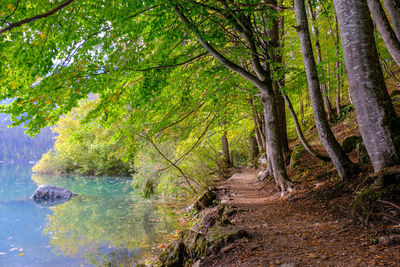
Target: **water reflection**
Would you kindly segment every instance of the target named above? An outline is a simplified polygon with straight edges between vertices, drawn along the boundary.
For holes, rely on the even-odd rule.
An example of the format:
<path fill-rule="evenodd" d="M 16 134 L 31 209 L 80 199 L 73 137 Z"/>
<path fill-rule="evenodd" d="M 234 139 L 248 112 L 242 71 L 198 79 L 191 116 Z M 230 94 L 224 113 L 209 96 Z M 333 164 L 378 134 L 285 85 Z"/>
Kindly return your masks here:
<path fill-rule="evenodd" d="M 142 199 L 130 185 L 131 180 L 127 178 L 105 178 L 53 177 L 33 175 L 32 179 L 39 184 L 49 184 L 68 188 L 78 195 L 66 203 L 49 208 L 54 212 L 47 216 L 47 224 L 43 233 L 51 235 L 50 245 L 54 248 L 54 252 L 73 257 L 84 255 L 92 264 L 99 265 L 116 262 L 130 266 L 152 256 L 155 244 L 163 238 L 162 233 L 173 231 L 177 225 L 175 218 L 161 216 L 157 206 L 151 201 Z"/>
<path fill-rule="evenodd" d="M 156 244 L 164 238 L 164 233 L 173 232 L 178 226 L 177 216 L 169 210 L 139 196 L 131 185 L 131 178 L 65 177 L 43 176 L 33 175 L 32 179 L 35 183 L 25 181 L 17 187 L 13 182 L 21 183 L 19 177 L 13 180 L 0 177 L 0 189 L 4 191 L 19 189 L 19 193 L 9 193 L 0 200 L 0 253 L 0 266 L 77 266 L 82 265 L 109 266 L 133 266 L 139 263 L 143 263 L 154 255 Z M 69 201 L 56 206 L 38 205 L 28 198 L 33 192 L 37 185 L 46 184 L 64 187 L 79 195 Z"/>

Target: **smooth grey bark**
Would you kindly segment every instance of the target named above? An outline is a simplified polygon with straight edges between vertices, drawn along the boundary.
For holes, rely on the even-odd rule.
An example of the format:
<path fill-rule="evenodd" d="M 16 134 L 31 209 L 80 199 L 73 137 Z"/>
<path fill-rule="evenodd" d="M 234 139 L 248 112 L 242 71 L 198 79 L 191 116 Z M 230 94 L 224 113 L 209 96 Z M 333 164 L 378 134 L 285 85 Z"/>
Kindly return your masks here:
<path fill-rule="evenodd" d="M 334 3 L 336 12 L 338 19 L 346 68 L 349 80 L 351 97 L 355 110 L 357 120 L 363 141 L 370 157 L 375 171 L 379 171 L 383 168 L 400 163 L 400 121 L 393 108 L 385 83 L 380 64 L 374 37 L 373 32 L 373 27 L 368 8 L 367 1 L 353 0 L 335 0 Z"/>
<path fill-rule="evenodd" d="M 262 40 L 264 47 L 268 48 L 268 56 L 264 50 L 265 58 L 270 58 L 272 62 L 276 66 L 273 70 L 280 75 L 282 73 L 281 68 L 282 70 L 283 59 L 282 52 L 283 42 L 281 39 L 281 33 L 284 33 L 284 17 L 279 14 L 273 15 L 272 17 L 270 13 L 269 16 L 264 16 L 263 19 L 265 26 L 263 29 L 264 34 L 268 37 L 268 41 L 266 42 Z M 277 104 L 276 106 L 280 131 L 282 151 L 284 155 L 286 162 L 289 163 L 289 144 L 287 134 L 286 111 L 285 106 L 285 102 L 281 92 L 279 88 L 279 83 L 284 84 L 285 77 L 280 77 L 273 81 L 273 88 L 276 96 L 276 100 Z M 278 6 L 277 1 L 273 0 L 268 3 Z M 280 1 L 280 6 L 282 5 L 282 1 Z"/>
<path fill-rule="evenodd" d="M 394 30 L 398 40 L 400 40 L 400 0 L 383 0 L 383 2 L 391 20 L 393 27 Z"/>
<path fill-rule="evenodd" d="M 254 100 L 250 95 L 250 104 L 252 108 L 252 115 L 254 126 L 256 139 L 259 149 L 260 152 L 263 153 L 266 151 L 266 140 L 263 129 L 264 129 L 263 126 L 262 119 L 259 118 L 259 115 L 255 107 Z"/>
<path fill-rule="evenodd" d="M 255 130 L 254 130 L 250 133 L 249 140 L 249 145 L 250 159 L 250 163 L 253 168 L 256 165 L 257 157 L 259 153 L 259 149 L 255 134 Z"/>
<path fill-rule="evenodd" d="M 335 23 L 336 21 L 335 28 L 335 42 L 336 58 L 337 58 L 335 66 L 336 76 L 336 96 L 335 101 L 336 111 L 336 115 L 339 117 L 341 113 L 341 85 L 342 87 L 341 81 L 341 77 L 340 68 L 341 64 L 340 59 L 340 53 L 339 40 L 340 38 L 337 17 L 335 13 Z"/>
<path fill-rule="evenodd" d="M 335 99 L 336 113 L 337 117 L 339 117 L 341 113 L 341 75 L 339 71 L 340 69 L 340 62 L 338 59 L 336 62 L 336 95 Z"/>
<path fill-rule="evenodd" d="M 283 92 L 283 96 L 287 105 L 290 114 L 295 125 L 296 132 L 303 146 L 306 150 L 308 152 L 312 155 L 324 161 L 330 161 L 330 158 L 320 154 L 311 147 L 308 142 L 304 136 L 300 125 L 298 119 L 291 102 L 289 98 L 286 94 L 287 93 Z"/>
<path fill-rule="evenodd" d="M 304 108 L 303 99 L 302 92 L 300 92 L 299 97 L 300 106 L 300 110 L 301 122 L 303 126 L 305 126 L 304 115 Z"/>
<path fill-rule="evenodd" d="M 400 39 L 398 39 L 389 22 L 387 18 L 384 10 L 379 0 L 367 0 L 368 6 L 372 14 L 375 23 L 389 52 L 397 64 L 400 67 Z"/>
<path fill-rule="evenodd" d="M 295 0 L 294 2 L 297 24 L 298 24 L 297 29 L 299 34 L 303 55 L 303 59 L 305 67 L 310 94 L 311 102 L 313 107 L 313 111 L 315 122 L 321 141 L 333 162 L 340 177 L 345 181 L 349 181 L 352 177 L 354 170 L 354 165 L 343 151 L 332 132 L 328 121 L 325 115 L 323 103 L 316 66 L 313 54 L 312 46 L 310 37 L 304 0 Z"/>
<path fill-rule="evenodd" d="M 221 142 L 224 159 L 225 163 L 227 167 L 232 167 L 233 165 L 231 158 L 229 149 L 229 145 L 227 137 L 227 133 L 225 131 L 224 133 L 221 137 Z"/>
<path fill-rule="evenodd" d="M 312 23 L 311 23 L 313 34 L 314 32 L 315 40 L 315 46 L 317 57 L 318 64 L 322 64 L 322 56 L 321 47 L 319 39 L 319 31 L 315 24 L 316 24 L 316 16 L 314 11 L 312 7 L 311 0 L 307 0 L 309 11 L 311 17 Z M 333 119 L 334 118 L 331 106 L 327 92 L 325 83 L 320 83 L 320 91 L 321 89 L 324 104 L 326 113 L 327 116 L 329 121 Z"/>
<path fill-rule="evenodd" d="M 271 161 L 275 181 L 279 185 L 282 195 L 292 190 L 293 185 L 286 172 L 284 157 L 282 152 L 279 129 L 278 118 L 276 111 L 276 103 L 275 94 L 272 87 L 272 82 L 268 63 L 263 67 L 261 64 L 253 34 L 251 20 L 243 14 L 237 14 L 232 10 L 228 10 L 233 13 L 227 18 L 232 23 L 243 39 L 250 51 L 250 59 L 252 68 L 256 75 L 254 75 L 222 55 L 210 43 L 203 39 L 199 31 L 183 13 L 177 5 L 174 5 L 174 10 L 183 23 L 190 29 L 207 52 L 227 68 L 237 73 L 257 87 L 260 90 L 262 102 L 264 107 L 265 126 L 265 131 L 267 143 L 267 150 L 270 155 L 267 159 Z"/>

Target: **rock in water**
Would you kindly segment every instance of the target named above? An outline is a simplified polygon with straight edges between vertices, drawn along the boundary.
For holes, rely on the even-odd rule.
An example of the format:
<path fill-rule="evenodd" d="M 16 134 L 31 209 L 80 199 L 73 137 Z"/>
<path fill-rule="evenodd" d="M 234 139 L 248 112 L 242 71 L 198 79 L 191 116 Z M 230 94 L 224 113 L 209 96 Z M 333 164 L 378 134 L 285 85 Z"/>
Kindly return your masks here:
<path fill-rule="evenodd" d="M 65 201 L 69 200 L 76 195 L 69 190 L 61 187 L 46 185 L 42 185 L 36 189 L 32 196 L 32 198 L 36 201 L 47 201 L 45 200 L 54 201 L 65 200 Z"/>

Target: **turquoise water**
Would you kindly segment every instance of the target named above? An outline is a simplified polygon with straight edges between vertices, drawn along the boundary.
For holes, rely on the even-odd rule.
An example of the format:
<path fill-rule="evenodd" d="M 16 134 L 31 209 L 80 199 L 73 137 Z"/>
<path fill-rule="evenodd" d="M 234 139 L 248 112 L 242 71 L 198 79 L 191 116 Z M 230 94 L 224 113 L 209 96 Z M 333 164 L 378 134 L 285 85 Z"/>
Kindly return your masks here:
<path fill-rule="evenodd" d="M 132 187 L 130 178 L 63 177 L 44 176 L 32 175 L 30 170 L 31 166 L 0 166 L 0 266 L 134 266 L 139 263 L 144 263 L 158 252 L 157 244 L 165 238 L 166 233 L 172 233 L 178 226 L 177 216 L 165 206 L 156 205 L 154 202 L 141 198 Z M 46 203 L 39 205 L 28 198 L 40 184 L 47 184 L 65 187 L 78 194 L 78 196 L 63 204 L 52 206 Z"/>

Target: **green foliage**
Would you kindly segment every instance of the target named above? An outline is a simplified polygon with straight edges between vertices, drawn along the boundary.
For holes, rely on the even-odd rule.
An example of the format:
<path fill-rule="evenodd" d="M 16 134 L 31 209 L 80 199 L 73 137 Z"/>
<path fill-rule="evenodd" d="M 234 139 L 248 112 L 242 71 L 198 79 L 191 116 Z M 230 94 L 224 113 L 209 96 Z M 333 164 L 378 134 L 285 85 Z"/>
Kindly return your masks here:
<path fill-rule="evenodd" d="M 39 163 L 34 166 L 33 171 L 40 173 L 55 174 L 64 174 L 73 173 L 85 175 L 112 175 L 125 176 L 133 173 L 133 160 L 123 160 L 124 153 L 128 152 L 123 139 L 114 139 L 115 129 L 119 126 L 115 124 L 109 127 L 105 127 L 98 123 L 94 122 L 87 124 L 81 124 L 87 112 L 91 110 L 98 100 L 82 102 L 80 108 L 75 108 L 72 112 L 60 119 L 59 123 L 53 129 L 57 134 L 54 149 L 43 155 Z"/>
<path fill-rule="evenodd" d="M 247 164 L 247 137 L 253 127 L 249 97 L 256 99 L 256 109 L 261 112 L 260 98 L 255 96 L 257 89 L 248 82 L 223 66 L 206 52 L 193 33 L 177 16 L 172 4 L 177 4 L 198 30 L 198 34 L 219 52 L 236 64 L 247 69 L 252 53 L 235 30 L 235 20 L 229 16 L 228 9 L 234 9 L 238 16 L 247 16 L 254 27 L 253 33 L 258 42 L 269 42 L 265 29 L 271 27 L 271 19 L 284 16 L 284 45 L 267 51 L 258 51 L 267 62 L 270 53 L 282 55 L 282 64 L 266 62 L 271 65 L 271 76 L 276 80 L 286 78 L 282 88 L 290 98 L 305 127 L 313 126 L 312 113 L 297 32 L 292 26 L 296 24 L 293 10 L 285 9 L 280 12 L 263 4 L 261 0 L 241 1 L 239 5 L 217 1 L 202 2 L 185 0 L 167 1 L 156 0 L 148 1 L 98 1 L 75 1 L 52 16 L 16 27 L 0 35 L 0 99 L 13 99 L 12 103 L 0 106 L 0 111 L 10 115 L 15 125 L 25 124 L 31 134 L 38 133 L 41 128 L 61 122 L 55 128 L 59 135 L 54 151 L 48 153 L 35 168 L 38 172 L 49 168 L 53 172 L 76 172 L 90 174 L 123 174 L 130 171 L 135 157 L 145 194 L 162 191 L 178 194 L 188 194 L 189 182 L 200 187 L 208 184 L 212 175 L 223 171 L 219 138 L 227 131 L 233 160 L 238 164 Z M 321 81 L 326 84 L 331 102 L 340 88 L 342 106 L 348 103 L 346 78 L 339 39 L 336 33 L 335 15 L 332 1 L 312 1 L 316 17 L 314 24 L 319 30 L 322 58 L 318 70 Z M 36 1 L 22 0 L 17 7 L 3 1 L 0 5 L 0 19 L 15 22 L 42 13 L 55 7 L 58 3 L 42 0 Z M 187 179 L 151 146 L 149 140 L 153 141 L 169 159 L 187 175 Z M 87 107 L 74 108 L 92 93 L 99 97 Z M 294 124 L 287 118 L 289 139 L 295 137 Z M 380 48 L 383 60 L 389 59 L 385 49 Z M 292 1 L 286 0 L 281 3 L 286 7 L 292 6 Z M 0 28 L 6 27 L 7 23 L 0 21 Z"/>

